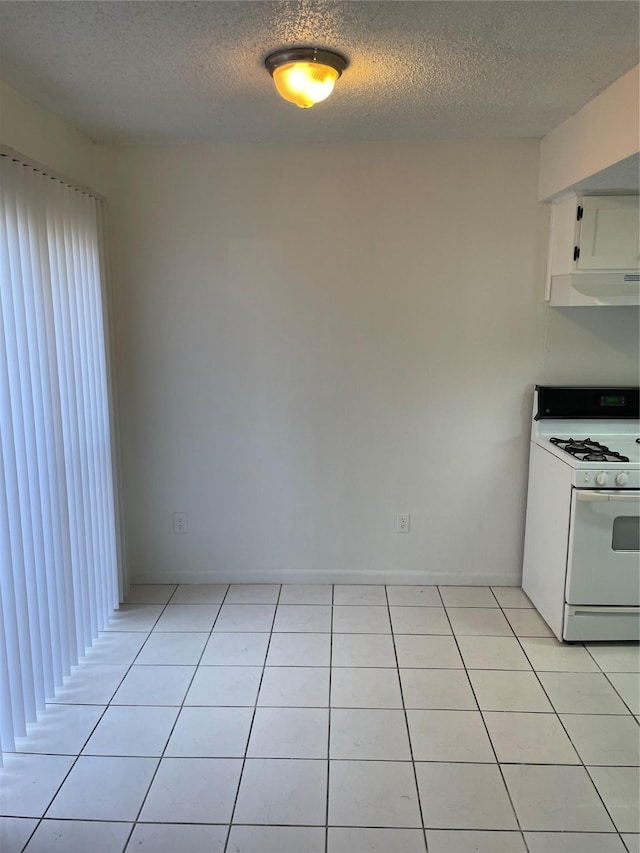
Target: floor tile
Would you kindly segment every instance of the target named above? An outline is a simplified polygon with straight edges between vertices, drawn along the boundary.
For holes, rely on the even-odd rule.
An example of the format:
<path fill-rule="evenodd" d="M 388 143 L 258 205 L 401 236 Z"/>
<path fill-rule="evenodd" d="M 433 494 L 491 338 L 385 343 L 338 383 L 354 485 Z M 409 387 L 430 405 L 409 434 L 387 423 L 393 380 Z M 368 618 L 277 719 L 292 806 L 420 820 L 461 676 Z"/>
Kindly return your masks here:
<path fill-rule="evenodd" d="M 157 620 L 164 609 L 164 605 L 130 604 L 122 604 L 113 614 L 108 624 L 105 628 L 105 631 L 117 631 L 134 632 L 139 631 L 148 632 L 152 630 Z"/>
<path fill-rule="evenodd" d="M 387 600 L 384 585 L 340 585 L 336 584 L 334 588 L 334 594 L 333 605 L 376 605 L 387 606 Z"/>
<path fill-rule="evenodd" d="M 436 763 L 416 763 L 416 769 L 425 827 L 443 829 L 517 829 L 516 821 L 498 766 L 493 764 Z"/>
<path fill-rule="evenodd" d="M 445 607 L 479 607 L 498 608 L 499 606 L 497 601 L 489 587 L 475 586 L 439 586 L 439 590 Z"/>
<path fill-rule="evenodd" d="M 631 716 L 560 714 L 561 719 L 579 754 L 585 764 L 597 765 L 640 766 L 640 727 Z"/>
<path fill-rule="evenodd" d="M 584 768 L 575 766 L 504 765 L 502 769 L 522 830 L 558 831 L 611 832 L 614 828 Z"/>
<path fill-rule="evenodd" d="M 207 643 L 200 665 L 258 666 L 263 666 L 270 637 L 269 633 L 246 632 L 230 633 L 218 633 L 214 632 Z"/>
<path fill-rule="evenodd" d="M 231 829 L 228 848 L 229 853 L 325 853 L 325 829 L 318 827 L 311 827 L 245 826 L 238 826 L 234 825 Z"/>
<path fill-rule="evenodd" d="M 337 826 L 386 827 L 421 827 L 421 822 L 413 768 L 411 762 L 367 761 L 330 761 L 329 802 L 329 824 Z"/>
<path fill-rule="evenodd" d="M 291 605 L 332 605 L 333 588 L 331 584 L 311 584 L 307 585 L 303 584 L 284 584 L 281 589 L 279 603 Z"/>
<path fill-rule="evenodd" d="M 0 814 L 18 817 L 41 817 L 73 764 L 74 758 L 69 756 L 55 755 L 5 753 L 3 757 L 4 766 L 0 772 L 2 780 L 2 795 L 0 799 Z"/>
<path fill-rule="evenodd" d="M 38 823 L 37 819 L 25 818 L 0 817 L 0 849 L 5 853 L 20 853 Z"/>
<path fill-rule="evenodd" d="M 560 642 L 554 638 L 522 638 L 521 642 L 525 652 L 534 669 L 538 671 L 577 672 L 599 672 L 598 666 L 581 645 L 568 645 Z"/>
<path fill-rule="evenodd" d="M 154 632 L 211 632 L 220 608 L 218 604 L 168 604 L 154 627 Z"/>
<path fill-rule="evenodd" d="M 553 637 L 553 633 L 549 627 L 536 610 L 532 609 L 519 608 L 503 609 L 504 614 L 517 637 Z"/>
<path fill-rule="evenodd" d="M 399 586 L 387 585 L 387 594 L 389 605 L 394 606 L 431 606 L 442 607 L 442 600 L 437 586 Z"/>
<path fill-rule="evenodd" d="M 466 673 L 462 670 L 430 669 L 401 669 L 400 674 L 405 707 L 409 709 L 441 709 L 464 710 L 478 710 Z"/>
<path fill-rule="evenodd" d="M 253 717 L 253 709 L 248 707 L 184 707 L 181 711 L 167 746 L 165 756 L 176 757 L 230 758 L 244 756 Z"/>
<path fill-rule="evenodd" d="M 137 823 L 134 829 L 126 853 L 184 853 L 223 853 L 225 846 L 228 830 L 227 825 L 160 824 Z"/>
<path fill-rule="evenodd" d="M 63 687 L 56 691 L 55 698 L 49 701 L 56 704 L 86 704 L 107 705 L 129 670 L 129 665 L 82 664 L 76 667 L 72 667 L 72 673 L 69 677 L 65 677 Z"/>
<path fill-rule="evenodd" d="M 608 676 L 609 680 L 633 714 L 640 714 L 640 674 L 636 673 L 610 673 Z"/>
<path fill-rule="evenodd" d="M 131 584 L 126 599 L 126 604 L 166 604 L 173 594 L 176 589 L 176 584 Z"/>
<path fill-rule="evenodd" d="M 221 608 L 213 628 L 214 632 L 271 632 L 275 609 L 275 605 L 234 605 L 224 603 Z"/>
<path fill-rule="evenodd" d="M 628 644 L 587 644 L 588 651 L 603 671 L 607 673 L 622 672 L 640 672 L 640 647 L 638 643 L 630 643 Z"/>
<path fill-rule="evenodd" d="M 331 709 L 330 754 L 331 759 L 379 760 L 401 761 L 409 761 L 411 757 L 404 712 L 399 710 L 373 709 Z"/>
<path fill-rule="evenodd" d="M 152 784 L 140 816 L 141 821 L 164 821 L 169 817 L 175 823 L 228 823 L 231 817 L 242 766 L 242 759 L 182 758 L 163 758 Z"/>
<path fill-rule="evenodd" d="M 41 713 L 37 723 L 27 725 L 27 737 L 16 739 L 16 752 L 51 754 L 67 754 L 76 755 L 80 752 L 105 710 L 104 706 L 92 705 L 73 705 L 51 704 L 46 706 L 45 712 Z"/>
<path fill-rule="evenodd" d="M 310 826 L 325 825 L 327 780 L 327 762 L 323 760 L 247 759 L 242 776 L 234 817 L 235 823 L 262 824 L 289 824 Z"/>
<path fill-rule="evenodd" d="M 507 831 L 433 830 L 427 830 L 427 837 L 429 853 L 526 853 L 526 848 L 522 836 L 519 832 Z"/>
<path fill-rule="evenodd" d="M 387 607 L 381 607 L 375 606 L 346 606 L 334 607 L 333 622 L 333 630 L 338 633 L 377 633 L 381 634 L 390 633 L 391 629 Z"/>
<path fill-rule="evenodd" d="M 398 634 L 430 634 L 450 635 L 452 631 L 444 607 L 429 607 L 391 606 L 390 612 L 393 631 Z"/>
<path fill-rule="evenodd" d="M 122 853 L 124 849 L 132 827 L 132 823 L 114 822 L 59 820 L 47 820 L 41 822 L 29 843 L 24 853 L 53 853 L 57 851 L 64 853 Z"/>
<path fill-rule="evenodd" d="M 396 659 L 393 640 L 391 635 L 363 635 L 334 633 L 332 637 L 332 666 L 337 667 L 345 666 L 350 667 L 396 667 Z"/>
<path fill-rule="evenodd" d="M 555 714 L 498 712 L 482 712 L 499 762 L 538 764 L 579 764 L 580 760 Z"/>
<path fill-rule="evenodd" d="M 251 732 L 251 737 L 247 753 L 248 757 L 257 758 L 289 758 L 326 759 L 328 755 L 328 740 L 329 710 L 322 708 L 257 708 Z"/>
<path fill-rule="evenodd" d="M 179 585 L 171 599 L 171 604 L 222 604 L 228 589 L 228 584 L 186 584 Z"/>
<path fill-rule="evenodd" d="M 447 611 L 454 633 L 459 636 L 468 635 L 505 636 L 513 636 L 513 632 L 501 610 L 488 608 L 458 607 L 448 607 Z"/>
<path fill-rule="evenodd" d="M 284 605 L 280 604 L 277 609 L 274 627 L 274 632 L 323 632 L 331 632 L 331 607 L 323 605 Z"/>
<path fill-rule="evenodd" d="M 209 635 L 208 633 L 152 632 L 135 661 L 137 665 L 194 665 L 198 664 Z"/>
<path fill-rule="evenodd" d="M 517 639 L 513 637 L 459 636 L 458 641 L 461 653 L 467 668 L 472 669 L 521 670 L 531 670 L 530 664 L 525 656 Z"/>
<path fill-rule="evenodd" d="M 254 706 L 262 674 L 262 667 L 201 666 L 197 670 L 184 702 L 185 706 Z"/>
<path fill-rule="evenodd" d="M 629 853 L 640 853 L 640 834 L 636 833 L 626 833 L 621 836 Z"/>
<path fill-rule="evenodd" d="M 454 638 L 449 636 L 403 635 L 395 635 L 395 641 L 398 663 L 401 668 L 439 668 L 450 669 L 463 668 L 463 664 Z"/>
<path fill-rule="evenodd" d="M 477 711 L 427 710 L 409 710 L 407 714 L 414 761 L 460 762 L 495 762 L 495 756 L 485 729 L 481 714 Z"/>
<path fill-rule="evenodd" d="M 131 665 L 146 641 L 148 635 L 144 632 L 122 632 L 100 632 L 98 638 L 93 645 L 79 661 L 80 664 L 86 663 L 91 664 L 112 664 Z"/>
<path fill-rule="evenodd" d="M 84 749 L 83 755 L 136 756 L 160 757 L 168 740 L 173 725 L 178 715 L 178 709 L 170 707 L 133 706 L 110 706 L 106 711 Z"/>
<path fill-rule="evenodd" d="M 280 590 L 280 584 L 230 584 L 224 603 L 231 604 L 274 604 L 278 601 Z"/>
<path fill-rule="evenodd" d="M 365 668 L 342 668 L 338 667 L 333 669 L 331 679 L 331 706 L 346 708 L 378 708 L 399 709 L 403 707 L 399 681 L 397 671 L 393 669 L 364 667 Z"/>
<path fill-rule="evenodd" d="M 328 844 L 327 853 L 372 853 L 425 853 L 426 849 L 424 835 L 422 830 L 414 829 L 388 828 L 362 828 L 330 827 L 328 831 Z"/>
<path fill-rule="evenodd" d="M 628 714 L 628 709 L 602 673 L 596 673 L 539 672 L 539 678 L 557 713 Z"/>
<path fill-rule="evenodd" d="M 80 756 L 45 815 L 49 818 L 66 818 L 82 820 L 108 820 L 130 821 L 135 820 L 151 782 L 158 763 L 156 759 L 136 757 L 112 757 Z"/>
<path fill-rule="evenodd" d="M 195 666 L 143 666 L 133 665 L 129 671 L 113 698 L 112 703 L 118 705 L 181 705 L 195 671 Z"/>
<path fill-rule="evenodd" d="M 581 833 L 526 832 L 525 835 L 530 853 L 625 853 L 624 847 L 619 837 L 612 833 Z"/>
<path fill-rule="evenodd" d="M 331 651 L 331 635 L 327 633 L 274 633 L 271 638 L 266 664 L 270 666 L 297 666 L 326 667 L 330 665 Z"/>
<path fill-rule="evenodd" d="M 619 832 L 625 832 L 636 833 L 640 832 L 640 775 L 634 767 L 588 767 L 587 770 L 604 802 L 607 809 Z"/>
<path fill-rule="evenodd" d="M 329 668 L 287 667 L 266 667 L 258 699 L 258 706 L 309 707 L 327 707 L 329 703 Z"/>
<path fill-rule="evenodd" d="M 513 711 L 552 712 L 553 710 L 534 672 L 520 671 L 490 670 L 469 670 L 469 676 L 480 708 L 484 711 Z"/>
<path fill-rule="evenodd" d="M 533 608 L 533 604 L 521 588 L 517 587 L 490 587 L 501 608 Z"/>

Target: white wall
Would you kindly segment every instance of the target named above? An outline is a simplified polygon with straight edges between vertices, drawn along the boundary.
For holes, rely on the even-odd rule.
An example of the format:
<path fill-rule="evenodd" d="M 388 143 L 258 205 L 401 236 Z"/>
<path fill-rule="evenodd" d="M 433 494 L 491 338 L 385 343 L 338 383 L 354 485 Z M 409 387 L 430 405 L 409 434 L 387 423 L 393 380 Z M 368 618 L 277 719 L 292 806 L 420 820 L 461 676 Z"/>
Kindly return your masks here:
<path fill-rule="evenodd" d="M 125 454 L 127 535 L 134 580 L 284 579 L 374 579 L 517 582 L 520 572 L 531 389 L 535 381 L 638 383 L 638 311 L 633 309 L 546 309 L 542 303 L 547 207 L 536 204 L 537 144 L 530 141 L 448 141 L 409 145 L 271 147 L 103 148 L 0 83 L 0 141 L 74 179 L 109 194 L 115 273 L 118 347 Z M 191 529 L 185 537 L 171 534 L 171 512 L 188 511 Z M 413 513 L 410 535 L 392 533 L 397 510 Z M 461 464 L 460 447 L 477 458 Z"/>
<path fill-rule="evenodd" d="M 100 191 L 96 177 L 95 146 L 88 137 L 0 81 L 0 143 L 14 149 L 32 160 L 48 167 L 74 182 Z"/>
<path fill-rule="evenodd" d="M 536 201 L 538 145 L 531 141 L 445 141 L 402 145 L 301 146 L 119 147 L 104 149 L 112 222 L 129 556 L 133 577 L 139 580 L 288 579 L 516 582 L 520 572 L 532 383 L 540 379 L 544 353 L 543 272 L 548 209 Z M 393 533 L 396 511 L 410 511 L 413 526 L 409 535 Z M 189 512 L 189 534 L 172 534 L 171 513 Z"/>
<path fill-rule="evenodd" d="M 540 158 L 539 199 L 550 199 L 559 195 L 568 188 L 601 171 L 640 152 L 640 66 L 636 66 L 616 81 L 574 115 L 545 136 L 541 143 Z"/>

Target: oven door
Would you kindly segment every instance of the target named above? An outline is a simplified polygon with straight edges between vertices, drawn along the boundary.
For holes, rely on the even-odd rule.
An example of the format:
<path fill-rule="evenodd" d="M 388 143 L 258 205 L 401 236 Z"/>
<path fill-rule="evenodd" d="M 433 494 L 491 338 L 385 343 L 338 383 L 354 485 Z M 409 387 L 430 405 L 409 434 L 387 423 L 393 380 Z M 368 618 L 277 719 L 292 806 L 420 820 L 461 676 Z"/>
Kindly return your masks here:
<path fill-rule="evenodd" d="M 572 489 L 572 498 L 566 585 L 566 602 L 577 605 L 601 605 L 640 606 L 640 493 L 636 490 L 588 490 Z"/>

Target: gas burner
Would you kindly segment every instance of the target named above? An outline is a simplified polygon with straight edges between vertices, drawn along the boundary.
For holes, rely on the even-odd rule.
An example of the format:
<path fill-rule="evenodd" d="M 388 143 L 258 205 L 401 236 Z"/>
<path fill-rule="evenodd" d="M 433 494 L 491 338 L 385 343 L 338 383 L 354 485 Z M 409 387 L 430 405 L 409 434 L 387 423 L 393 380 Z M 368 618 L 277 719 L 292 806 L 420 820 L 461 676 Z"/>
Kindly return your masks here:
<path fill-rule="evenodd" d="M 607 462 L 611 461 L 624 462 L 629 462 L 629 458 L 612 450 L 596 441 L 589 438 L 579 440 L 571 438 L 566 439 L 551 437 L 550 442 L 581 461 L 596 462 Z"/>

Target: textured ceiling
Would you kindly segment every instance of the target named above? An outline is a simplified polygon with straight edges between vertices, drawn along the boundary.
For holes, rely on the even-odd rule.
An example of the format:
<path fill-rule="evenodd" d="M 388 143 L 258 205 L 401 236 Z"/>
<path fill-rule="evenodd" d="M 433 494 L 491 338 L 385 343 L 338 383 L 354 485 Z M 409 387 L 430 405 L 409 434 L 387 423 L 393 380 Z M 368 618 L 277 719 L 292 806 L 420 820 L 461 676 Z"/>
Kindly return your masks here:
<path fill-rule="evenodd" d="M 621 0 L 484 2 L 477 0 L 362 2 L 328 2 L 324 0 L 289 2 L 163 2 L 82 0 L 78 2 L 0 2 L 0 77 L 14 88 L 99 141 L 144 142 L 221 141 L 378 141 L 454 137 L 539 137 L 555 127 L 638 62 L 638 3 Z M 261 62 L 275 48 L 303 43 L 339 49 L 351 62 L 330 100 L 304 112 L 279 99 Z"/>

